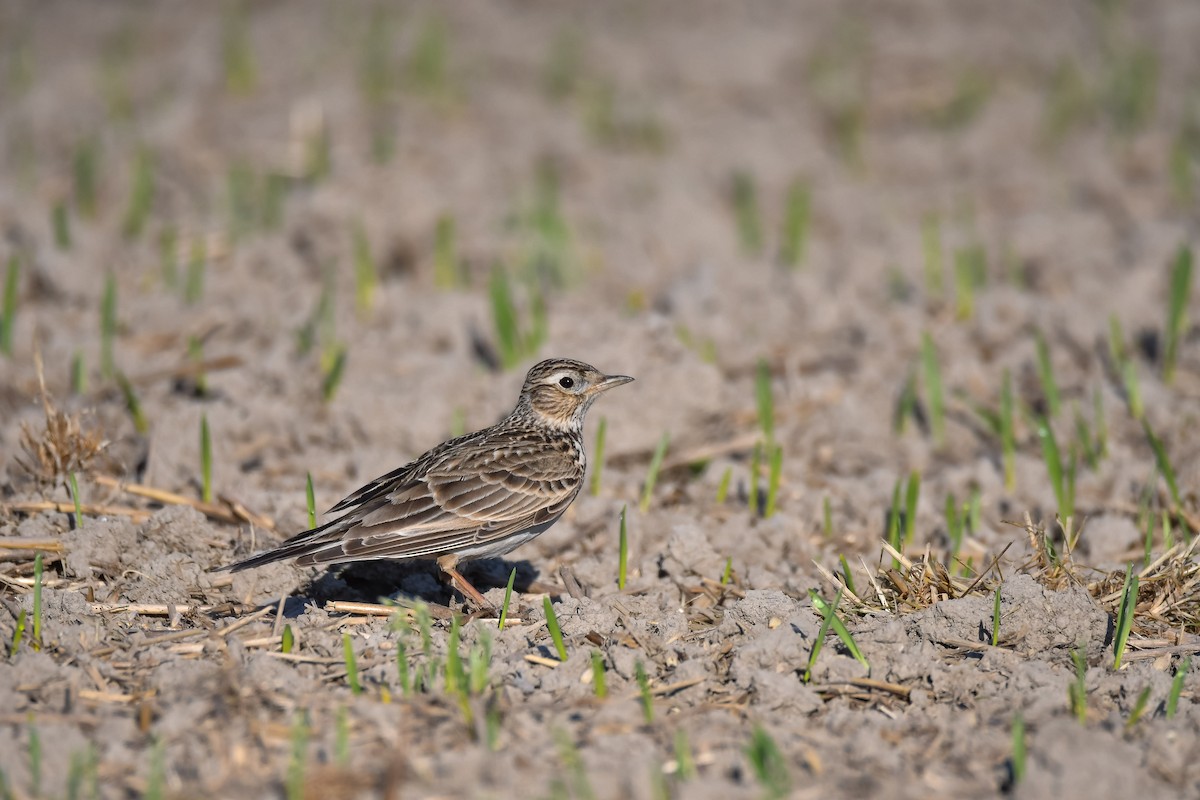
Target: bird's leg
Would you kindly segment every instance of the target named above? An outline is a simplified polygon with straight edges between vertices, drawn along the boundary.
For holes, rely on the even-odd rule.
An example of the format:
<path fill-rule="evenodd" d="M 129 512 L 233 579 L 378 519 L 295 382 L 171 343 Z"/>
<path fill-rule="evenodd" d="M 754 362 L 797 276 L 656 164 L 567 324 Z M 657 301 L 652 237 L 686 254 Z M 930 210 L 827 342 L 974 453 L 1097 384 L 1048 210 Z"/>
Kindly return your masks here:
<path fill-rule="evenodd" d="M 458 556 L 454 554 L 448 554 L 437 559 L 436 563 L 441 570 L 450 580 L 451 586 L 456 588 L 480 610 L 494 611 L 493 607 L 475 587 L 461 575 L 457 568 Z"/>

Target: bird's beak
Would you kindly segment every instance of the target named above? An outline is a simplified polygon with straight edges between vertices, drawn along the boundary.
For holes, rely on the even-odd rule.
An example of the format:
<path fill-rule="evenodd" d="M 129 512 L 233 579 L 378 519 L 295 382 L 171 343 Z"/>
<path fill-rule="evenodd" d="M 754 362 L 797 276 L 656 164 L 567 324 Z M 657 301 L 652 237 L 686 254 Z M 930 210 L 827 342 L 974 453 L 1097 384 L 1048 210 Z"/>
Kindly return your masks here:
<path fill-rule="evenodd" d="M 632 377 L 621 375 L 611 375 L 607 376 L 592 386 L 592 392 L 598 394 L 621 385 L 625 384 L 634 380 Z"/>

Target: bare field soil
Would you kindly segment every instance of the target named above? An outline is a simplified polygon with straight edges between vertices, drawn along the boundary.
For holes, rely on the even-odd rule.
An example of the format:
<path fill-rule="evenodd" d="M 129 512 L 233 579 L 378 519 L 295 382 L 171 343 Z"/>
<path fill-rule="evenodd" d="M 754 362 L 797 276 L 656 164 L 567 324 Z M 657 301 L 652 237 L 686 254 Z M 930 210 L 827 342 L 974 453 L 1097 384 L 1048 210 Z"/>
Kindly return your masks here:
<path fill-rule="evenodd" d="M 1200 598 L 1193 540 L 1200 525 L 1200 329 L 1190 274 L 1200 187 L 1200 5 L 1193 2 L 620 3 L 8 2 L 0 3 L 0 579 L 0 798 L 241 797 L 335 798 L 1200 797 Z M 637 379 L 598 402 L 586 429 L 595 481 L 554 528 L 505 559 L 472 563 L 466 572 L 499 609 L 516 570 L 507 622 L 468 610 L 428 563 L 377 563 L 322 570 L 279 564 L 233 575 L 213 571 L 307 527 L 306 475 L 319 510 L 457 432 L 489 425 L 511 409 L 528 365 L 545 356 L 570 356 Z M 627 583 L 618 587 L 621 510 L 627 526 Z M 546 618 L 546 597 L 562 633 L 563 659 Z"/>

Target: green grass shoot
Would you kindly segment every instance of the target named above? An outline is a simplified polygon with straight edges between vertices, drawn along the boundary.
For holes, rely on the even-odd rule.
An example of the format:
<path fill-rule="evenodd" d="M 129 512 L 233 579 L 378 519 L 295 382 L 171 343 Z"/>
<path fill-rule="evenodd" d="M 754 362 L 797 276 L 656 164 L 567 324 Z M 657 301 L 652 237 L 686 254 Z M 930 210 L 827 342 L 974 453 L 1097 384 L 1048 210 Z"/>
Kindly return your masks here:
<path fill-rule="evenodd" d="M 919 472 L 914 469 L 910 474 L 906 487 L 905 494 L 904 541 L 906 546 L 912 545 L 915 540 L 917 510 L 919 499 L 921 481 Z"/>
<path fill-rule="evenodd" d="M 940 446 L 945 442 L 945 408 L 943 387 L 937 351 L 929 332 L 924 332 L 922 336 L 921 356 L 925 393 L 928 406 L 930 423 L 935 445 Z"/>
<path fill-rule="evenodd" d="M 256 83 L 256 68 L 248 31 L 246 7 L 240 2 L 232 0 L 226 6 L 222 19 L 222 35 L 221 42 L 222 64 L 226 89 L 232 94 L 246 95 L 252 92 Z"/>
<path fill-rule="evenodd" d="M 70 228 L 69 212 L 65 202 L 59 201 L 52 205 L 51 216 L 53 235 L 56 247 L 61 250 L 69 250 L 72 242 Z"/>
<path fill-rule="evenodd" d="M 15 324 L 18 302 L 20 263 L 15 254 L 10 256 L 7 262 L 4 289 L 3 304 L 0 308 L 0 351 L 10 357 L 13 351 Z"/>
<path fill-rule="evenodd" d="M 941 298 L 944 288 L 944 273 L 941 235 L 939 218 L 933 214 L 929 214 L 922 220 L 922 245 L 924 260 L 924 279 L 926 295 L 930 299 Z"/>
<path fill-rule="evenodd" d="M 844 554 L 839 554 L 839 562 L 841 569 L 843 582 L 847 590 L 857 597 L 857 593 L 852 571 Z"/>
<path fill-rule="evenodd" d="M 555 649 L 560 661 L 566 661 L 568 657 L 567 651 L 555 611 L 548 595 L 544 599 L 544 609 L 547 626 L 551 636 Z"/>
<path fill-rule="evenodd" d="M 308 716 L 306 711 L 297 711 L 294 717 L 290 735 L 291 743 L 291 749 L 286 778 L 285 795 L 287 800 L 305 800 L 307 792 L 306 766 L 308 762 L 307 754 L 310 732 Z"/>
<path fill-rule="evenodd" d="M 675 773 L 679 780 L 686 781 L 694 779 L 697 775 L 696 765 L 693 756 L 689 738 L 685 729 L 682 727 L 677 729 L 674 741 L 674 748 L 676 768 Z"/>
<path fill-rule="evenodd" d="M 347 358 L 347 348 L 343 345 L 337 345 L 334 350 L 330 365 L 323 375 L 321 385 L 322 398 L 325 403 L 330 403 L 334 399 L 343 377 Z"/>
<path fill-rule="evenodd" d="M 336 712 L 335 721 L 334 761 L 343 769 L 347 769 L 350 764 L 350 736 L 349 715 L 346 706 L 339 706 Z"/>
<path fill-rule="evenodd" d="M 150 761 L 143 800 L 163 800 L 165 793 L 165 781 L 164 744 L 161 738 L 155 736 L 150 749 Z"/>
<path fill-rule="evenodd" d="M 772 517 L 776 510 L 781 482 L 783 455 L 782 445 L 776 445 L 772 448 L 769 463 L 768 484 L 764 515 L 767 519 Z"/>
<path fill-rule="evenodd" d="M 669 433 L 664 432 L 652 456 L 648 469 L 639 506 L 642 512 L 646 512 L 649 507 L 658 476 L 669 445 Z"/>
<path fill-rule="evenodd" d="M 644 719 L 647 724 L 653 724 L 654 714 L 653 695 L 650 685 L 648 676 L 642 661 L 640 659 L 635 662 L 635 679 L 639 687 L 640 700 L 642 706 Z"/>
<path fill-rule="evenodd" d="M 461 635 L 461 623 L 459 615 L 453 615 L 447 641 L 447 651 L 444 675 L 444 682 L 446 694 L 461 699 L 467 693 L 467 680 L 465 671 L 463 667 L 459 650 Z"/>
<path fill-rule="evenodd" d="M 42 646 L 43 599 L 42 597 L 44 570 L 42 553 L 40 551 L 35 554 L 33 577 L 33 602 L 32 637 L 31 644 L 34 650 L 40 650 Z"/>
<path fill-rule="evenodd" d="M 448 47 L 448 37 L 445 23 L 439 16 L 430 16 L 425 21 L 413 46 L 411 59 L 408 66 L 408 76 L 410 84 L 420 93 L 431 98 L 444 98 L 449 90 Z"/>
<path fill-rule="evenodd" d="M 435 237 L 433 254 L 434 264 L 434 275 L 435 285 L 444 289 L 454 288 L 459 285 L 461 269 L 457 253 L 456 238 L 456 224 L 453 216 L 445 214 L 438 218 L 435 228 Z"/>
<path fill-rule="evenodd" d="M 81 141 L 75 150 L 72 159 L 73 187 L 74 201 L 81 214 L 88 219 L 94 219 L 98 207 L 97 200 L 99 148 L 97 137 L 91 136 Z"/>
<path fill-rule="evenodd" d="M 1122 662 L 1132 628 L 1132 624 L 1137 603 L 1139 586 L 1139 578 L 1133 571 L 1133 565 L 1129 564 L 1127 568 L 1119 607 L 1115 624 L 1113 641 L 1114 655 L 1113 670 L 1121 669 Z"/>
<path fill-rule="evenodd" d="M 353 695 L 361 694 L 362 690 L 356 659 L 350 635 L 344 632 L 342 638 L 343 652 L 343 656 L 346 672 L 347 683 Z"/>
<path fill-rule="evenodd" d="M 816 610 L 823 615 L 823 627 L 826 618 L 829 624 L 827 630 L 831 628 L 853 658 L 857 660 L 869 674 L 870 670 L 869 663 L 851 634 L 837 614 L 837 609 L 840 604 L 842 591 L 840 588 L 832 604 L 826 602 L 812 589 L 809 593 L 811 602 Z M 809 670 L 815 660 L 810 656 Z M 810 674 L 806 670 L 806 675 Z"/>
<path fill-rule="evenodd" d="M 540 296 L 535 293 L 531 300 L 529 325 L 522 325 L 508 272 L 502 267 L 493 268 L 489 286 L 489 294 L 498 355 L 502 366 L 507 370 L 516 366 L 527 357 L 536 353 L 545 335 L 544 309 Z"/>
<path fill-rule="evenodd" d="M 1068 697 L 1070 710 L 1081 724 L 1085 724 L 1087 719 L 1087 695 L 1086 682 L 1087 660 L 1085 646 L 1081 643 L 1072 653 L 1072 659 L 1075 669 L 1075 676 L 1068 686 Z"/>
<path fill-rule="evenodd" d="M 902 480 L 898 479 L 894 485 L 888 515 L 887 542 L 898 552 L 902 552 L 903 547 L 900 506 L 900 492 Z M 899 569 L 899 560 L 893 557 L 893 569 Z"/>
<path fill-rule="evenodd" d="M 1186 325 L 1186 313 L 1192 285 L 1192 250 L 1185 245 L 1179 249 L 1172 268 L 1168 301 L 1168 314 L 1164 332 L 1165 344 L 1163 362 L 1163 381 L 1169 385 L 1173 383 L 1178 357 L 1179 347 Z"/>
<path fill-rule="evenodd" d="M 510 608 L 516 575 L 516 567 L 511 569 L 506 586 L 503 602 L 502 604 L 497 626 L 499 630 L 503 631 L 507 622 L 508 615 Z"/>
<path fill-rule="evenodd" d="M 200 425 L 200 448 L 201 470 L 201 498 L 203 502 L 209 503 L 213 502 L 212 472 L 212 453 L 210 432 L 206 414 L 202 414 Z"/>
<path fill-rule="evenodd" d="M 1064 531 L 1069 541 L 1074 513 L 1075 491 L 1075 458 L 1073 453 L 1068 463 L 1064 464 L 1058 444 L 1052 428 L 1048 420 L 1044 418 L 1038 421 L 1038 435 L 1042 444 L 1043 458 L 1058 506 L 1058 515 Z"/>
<path fill-rule="evenodd" d="M 195 305 L 203 297 L 208 260 L 206 239 L 202 236 L 195 236 L 191 242 L 185 271 L 184 292 L 184 301 L 189 305 Z"/>
<path fill-rule="evenodd" d="M 1016 441 L 1014 419 L 1014 412 L 1015 406 L 1010 372 L 1006 368 L 1003 372 L 1000 398 L 999 419 L 1000 435 L 1005 489 L 1011 492 L 1016 486 L 1015 465 Z"/>
<path fill-rule="evenodd" d="M 753 516 L 758 516 L 760 509 L 760 494 L 758 482 L 760 472 L 762 456 L 762 442 L 756 442 L 753 450 L 748 478 L 748 504 Z"/>
<path fill-rule="evenodd" d="M 1163 477 L 1167 484 L 1173 507 L 1177 509 L 1182 507 L 1181 497 L 1174 469 L 1162 441 L 1155 435 L 1148 422 L 1143 417 L 1142 422 L 1145 434 L 1154 454 L 1158 470 Z"/>
<path fill-rule="evenodd" d="M 606 669 L 604 659 L 599 650 L 593 649 L 591 653 L 592 682 L 594 695 L 599 699 L 607 698 Z"/>
<path fill-rule="evenodd" d="M 1140 692 L 1127 720 L 1125 726 L 1126 731 L 1133 728 L 1140 719 L 1146 709 L 1151 692 L 1152 687 L 1148 685 Z"/>
<path fill-rule="evenodd" d="M 42 797 L 42 783 L 43 773 L 42 746 L 39 732 L 31 713 L 29 720 L 28 731 L 28 757 L 29 763 L 31 796 L 37 798 Z"/>
<path fill-rule="evenodd" d="M 1048 344 L 1043 334 L 1039 330 L 1036 334 L 1036 350 L 1037 370 L 1042 389 L 1047 416 L 1051 418 L 1057 417 L 1061 407 L 1060 393 L 1055 377 Z"/>
<path fill-rule="evenodd" d="M 622 509 L 619 516 L 619 540 L 617 585 L 619 590 L 624 590 L 627 582 L 628 560 L 627 512 L 627 506 L 623 505 Z"/>
<path fill-rule="evenodd" d="M 1125 401 L 1132 417 L 1139 420 L 1144 417 L 1144 407 L 1141 396 L 1135 361 L 1128 353 L 1121 324 L 1114 313 L 1109 320 L 1109 352 L 1113 367 L 1120 376 Z"/>
<path fill-rule="evenodd" d="M 733 576 L 733 572 L 732 557 L 727 557 L 720 580 L 720 585 L 728 585 L 732 582 Z"/>
<path fill-rule="evenodd" d="M 954 256 L 954 286 L 956 310 L 956 317 L 961 320 L 969 320 L 974 314 L 976 291 L 986 284 L 986 253 L 981 245 L 976 244 L 956 250 Z"/>
<path fill-rule="evenodd" d="M 136 393 L 131 383 L 124 374 L 117 372 L 116 379 L 127 408 L 130 414 L 136 431 L 142 435 L 148 434 L 149 424 Z"/>
<path fill-rule="evenodd" d="M 715 500 L 716 505 L 722 505 L 726 502 L 732 479 L 732 466 L 727 466 L 723 472 L 718 484 Z"/>
<path fill-rule="evenodd" d="M 811 212 L 811 192 L 806 182 L 796 179 L 789 186 L 786 199 L 780 253 L 780 260 L 785 267 L 796 268 L 803 263 L 807 249 Z"/>
<path fill-rule="evenodd" d="M 904 434 L 909 420 L 916 418 L 916 410 L 918 398 L 917 385 L 917 375 L 915 370 L 911 370 L 907 375 L 896 402 L 893 418 L 893 431 L 898 435 Z"/>
<path fill-rule="evenodd" d="M 1176 668 L 1165 706 L 1165 715 L 1169 719 L 1175 716 L 1178 706 L 1178 702 L 1182 692 L 1185 680 L 1190 669 L 1191 663 L 1191 657 L 1189 656 L 1180 661 Z"/>
<path fill-rule="evenodd" d="M 290 624 L 285 624 L 282 632 L 281 641 L 281 652 L 285 654 L 289 654 L 293 652 L 295 645 L 295 636 L 293 628 Z"/>
<path fill-rule="evenodd" d="M 833 526 L 832 505 L 829 496 L 825 495 L 822 499 L 822 531 L 825 539 L 828 540 L 832 538 L 833 534 Z"/>
<path fill-rule="evenodd" d="M 756 255 L 762 252 L 763 238 L 760 215 L 758 206 L 756 185 L 753 177 L 747 173 L 738 171 L 733 177 L 732 186 L 732 200 L 740 244 L 743 252 L 748 255 Z"/>
<path fill-rule="evenodd" d="M 766 730 L 760 726 L 756 726 L 752 734 L 751 740 L 746 749 L 746 757 L 757 780 L 764 789 L 765 797 L 773 800 L 787 796 L 791 787 L 791 780 L 786 759 L 774 740 Z"/>
<path fill-rule="evenodd" d="M 74 509 L 74 519 L 75 529 L 79 530 L 82 526 L 83 517 L 81 499 L 79 493 L 77 477 L 76 472 L 72 470 L 68 474 L 67 478 Z"/>
<path fill-rule="evenodd" d="M 396 645 L 397 651 L 396 655 L 397 677 L 402 696 L 411 696 L 413 689 L 408 657 L 407 645 L 401 640 L 397 640 Z"/>
<path fill-rule="evenodd" d="M 135 161 L 130 199 L 122 223 L 122 232 L 126 239 L 135 239 L 141 235 L 153 204 L 155 189 L 154 167 L 153 158 L 149 150 L 144 147 L 138 151 Z"/>
<path fill-rule="evenodd" d="M 10 658 L 15 657 L 18 651 L 26 630 L 27 624 L 27 613 L 22 609 L 18 615 L 17 621 L 11 641 L 9 651 Z"/>
<path fill-rule="evenodd" d="M 994 593 L 992 623 L 991 640 L 991 645 L 995 647 L 999 646 L 1000 636 L 1001 614 L 1001 587 L 997 586 Z"/>
<path fill-rule="evenodd" d="M 355 226 L 353 241 L 353 259 L 354 263 L 356 307 L 360 315 L 365 318 L 370 312 L 373 306 L 375 293 L 378 285 L 377 267 L 364 228 L 360 224 Z"/>
<path fill-rule="evenodd" d="M 71 361 L 70 378 L 71 392 L 77 396 L 85 395 L 87 391 L 87 372 L 82 352 L 77 350 L 73 353 Z"/>
<path fill-rule="evenodd" d="M 114 378 L 115 371 L 114 344 L 117 325 L 117 288 L 114 275 L 110 272 L 105 277 L 104 287 L 101 302 L 100 323 L 101 349 L 101 374 L 106 379 Z"/>
<path fill-rule="evenodd" d="M 605 417 L 601 417 L 598 422 L 596 437 L 592 460 L 594 465 L 590 481 L 590 491 L 593 496 L 598 496 L 600 492 L 601 481 L 604 463 L 607 424 Z"/>
<path fill-rule="evenodd" d="M 759 424 L 763 433 L 764 441 L 767 445 L 774 444 L 774 437 L 775 415 L 771 379 L 770 367 L 766 359 L 760 359 L 756 365 L 755 386 L 756 400 Z"/>
<path fill-rule="evenodd" d="M 944 514 L 945 512 L 947 534 L 950 544 L 952 558 L 957 557 L 961 549 L 964 536 L 964 520 L 955 496 L 952 492 L 946 497 Z"/>
<path fill-rule="evenodd" d="M 308 527 L 310 530 L 316 527 L 316 521 L 317 517 L 316 510 L 315 491 L 311 472 L 306 472 L 306 503 L 308 523 Z"/>
<path fill-rule="evenodd" d="M 1024 779 L 1027 767 L 1026 731 L 1023 716 L 1018 712 L 1014 717 L 1012 723 L 1012 755 L 1011 759 L 1013 784 L 1018 784 Z"/>

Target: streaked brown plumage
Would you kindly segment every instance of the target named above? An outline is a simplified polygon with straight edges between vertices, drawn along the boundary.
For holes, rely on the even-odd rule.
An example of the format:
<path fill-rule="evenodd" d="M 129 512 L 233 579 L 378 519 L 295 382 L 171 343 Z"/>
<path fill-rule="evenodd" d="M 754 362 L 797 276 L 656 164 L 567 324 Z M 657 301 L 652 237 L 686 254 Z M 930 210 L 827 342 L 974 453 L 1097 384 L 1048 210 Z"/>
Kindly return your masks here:
<path fill-rule="evenodd" d="M 335 505 L 329 513 L 347 512 L 326 524 L 291 537 L 278 547 L 224 568 L 237 571 L 293 558 L 302 566 L 376 559 L 433 558 L 459 589 L 482 607 L 487 601 L 456 571 L 459 561 L 503 555 L 549 528 L 579 494 L 587 464 L 581 433 L 586 412 L 600 393 L 633 380 L 625 375 L 607 376 L 585 363 L 568 359 L 551 359 L 536 364 L 527 374 L 518 403 L 508 417 L 491 427 L 446 441 L 406 465 L 367 484 Z"/>

